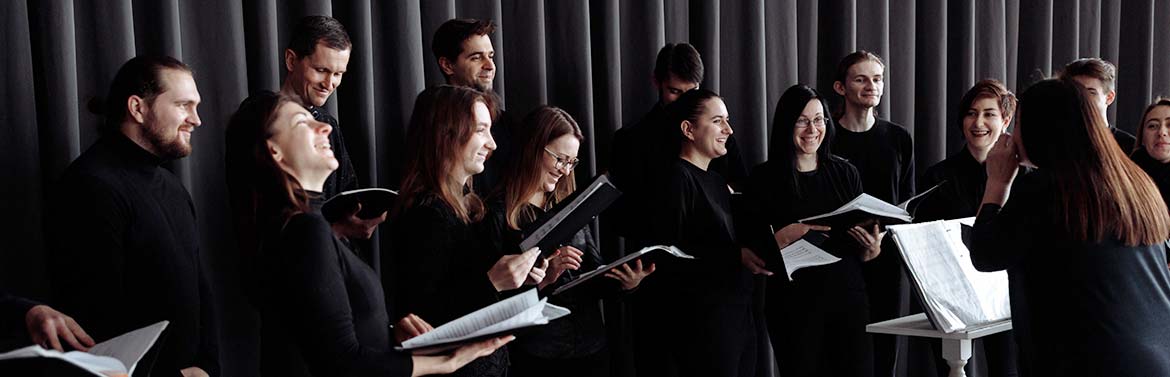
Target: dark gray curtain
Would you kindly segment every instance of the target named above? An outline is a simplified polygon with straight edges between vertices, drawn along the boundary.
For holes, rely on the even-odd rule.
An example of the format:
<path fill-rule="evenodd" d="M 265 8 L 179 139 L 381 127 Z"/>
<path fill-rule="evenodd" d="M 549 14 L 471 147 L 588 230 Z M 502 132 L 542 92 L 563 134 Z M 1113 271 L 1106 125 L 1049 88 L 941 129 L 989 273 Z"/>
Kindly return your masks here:
<path fill-rule="evenodd" d="M 308 14 L 328 14 L 341 20 L 351 33 L 355 48 L 344 83 L 326 108 L 339 117 L 362 182 L 367 185 L 395 187 L 400 173 L 404 129 L 417 92 L 442 80 L 429 49 L 432 32 L 451 17 L 491 18 L 501 25 L 492 36 L 497 53 L 497 88 L 508 110 L 520 115 L 545 102 L 568 110 L 586 130 L 579 176 L 583 179 L 606 169 L 614 131 L 637 120 L 657 100 L 650 79 L 655 52 L 665 42 L 689 41 L 702 52 L 708 72 L 703 84 L 725 96 L 747 162 L 764 162 L 772 113 L 781 91 L 800 81 L 829 93 L 837 60 L 854 49 L 871 49 L 887 60 L 887 92 L 878 113 L 903 125 L 915 136 L 918 163 L 923 169 L 957 148 L 961 139 L 953 122 L 957 99 L 978 78 L 998 78 L 1017 91 L 1079 56 L 1098 56 L 1119 64 L 1118 98 L 1109 115 L 1118 127 L 1134 131 L 1144 106 L 1156 95 L 1170 95 L 1170 2 L 1149 0 L 985 0 L 963 1 L 911 0 L 604 0 L 584 1 L 536 0 L 338 1 L 216 0 L 0 0 L 0 80 L 0 142 L 1 212 L 8 216 L 0 249 L 0 283 L 6 290 L 49 301 L 43 245 L 47 237 L 69 237 L 70 229 L 42 229 L 44 192 L 70 162 L 95 140 L 98 119 L 86 110 L 90 97 L 104 94 L 114 72 L 126 59 L 139 54 L 170 54 L 193 66 L 204 102 L 199 109 L 204 123 L 194 135 L 194 154 L 169 166 L 183 179 L 197 205 L 202 246 L 214 274 L 221 312 L 223 363 L 228 375 L 251 375 L 257 370 L 254 319 L 240 294 L 238 266 L 224 184 L 223 131 L 229 115 L 250 91 L 277 89 L 284 74 L 280 56 L 293 20 Z"/>

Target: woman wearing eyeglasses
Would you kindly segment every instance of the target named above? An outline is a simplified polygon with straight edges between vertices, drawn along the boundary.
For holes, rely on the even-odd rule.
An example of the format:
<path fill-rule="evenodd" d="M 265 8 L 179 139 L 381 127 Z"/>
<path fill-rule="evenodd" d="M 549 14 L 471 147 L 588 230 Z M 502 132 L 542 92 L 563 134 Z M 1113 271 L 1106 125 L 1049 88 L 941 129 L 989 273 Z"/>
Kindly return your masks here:
<path fill-rule="evenodd" d="M 502 180 L 489 201 L 489 212 L 484 221 L 486 231 L 494 240 L 495 247 L 506 252 L 518 252 L 522 229 L 575 191 L 575 167 L 579 164 L 578 153 L 583 136 L 577 124 L 569 114 L 559 108 L 544 106 L 531 112 L 512 135 L 516 148 L 502 173 Z M 596 285 L 583 285 L 550 297 L 550 302 L 571 309 L 571 315 L 523 333 L 510 349 L 511 364 L 509 376 L 611 376 L 610 359 L 600 301 L 604 297 L 617 297 L 621 292 L 635 289 L 643 277 L 653 272 L 654 266 L 643 266 L 639 262 L 606 272 L 606 282 Z M 549 259 L 549 267 L 539 287 L 547 293 L 602 265 L 602 259 L 589 228 L 584 227 Z"/>
<path fill-rule="evenodd" d="M 862 185 L 856 168 L 845 160 L 830 153 L 830 147 L 835 131 L 823 97 L 815 90 L 804 85 L 795 85 L 786 90 L 777 104 L 768 161 L 754 168 L 745 191 L 751 212 L 743 233 L 758 256 L 748 268 L 768 275 L 765 310 L 768 328 L 781 376 L 873 376 L 872 344 L 864 329 L 868 319 L 868 302 L 862 264 L 878 255 L 883 234 L 879 232 L 877 224 L 859 224 L 848 229 L 838 229 L 798 223 L 799 219 L 832 211 L 862 193 Z M 802 269 L 793 273 L 792 282 L 786 277 L 778 250 L 799 240 L 811 232 L 828 232 L 829 238 L 819 247 L 842 259 L 835 263 Z M 761 260 L 777 261 L 766 266 Z"/>
<path fill-rule="evenodd" d="M 751 306 L 752 290 L 751 277 L 740 262 L 740 248 L 731 214 L 731 193 L 723 176 L 709 169 L 712 160 L 727 153 L 726 142 L 733 132 L 726 106 L 721 97 L 712 91 L 699 89 L 686 92 L 667 107 L 662 142 L 670 144 L 674 158 L 667 166 L 660 166 L 660 176 L 652 177 L 658 186 L 652 193 L 654 211 L 638 214 L 654 229 L 649 240 L 656 244 L 673 245 L 697 259 L 666 258 L 657 263 L 655 275 L 645 280 L 635 298 L 635 345 L 638 376 L 753 376 L 755 372 L 756 342 Z"/>

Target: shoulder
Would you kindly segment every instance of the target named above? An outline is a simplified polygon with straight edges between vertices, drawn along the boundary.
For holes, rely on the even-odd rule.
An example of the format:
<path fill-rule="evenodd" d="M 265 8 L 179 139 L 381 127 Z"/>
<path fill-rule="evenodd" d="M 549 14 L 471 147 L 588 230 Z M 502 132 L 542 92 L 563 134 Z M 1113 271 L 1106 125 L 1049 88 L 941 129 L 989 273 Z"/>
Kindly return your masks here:
<path fill-rule="evenodd" d="M 835 155 L 830 155 L 822 164 L 822 169 L 831 175 L 835 179 L 844 179 L 854 181 L 860 180 L 860 174 L 857 168 L 850 162 L 846 159 Z"/>
<path fill-rule="evenodd" d="M 936 183 L 940 181 L 952 171 L 952 162 L 950 157 L 928 167 L 921 177 L 921 184 L 928 185 Z"/>
<path fill-rule="evenodd" d="M 892 139 L 901 143 L 908 143 L 912 142 L 912 138 L 905 127 L 899 124 L 883 119 L 878 119 L 878 120 L 874 127 L 881 126 L 885 134 Z"/>
<path fill-rule="evenodd" d="M 414 199 L 414 203 L 400 215 L 401 222 L 412 223 L 417 226 L 425 226 L 429 224 L 442 223 L 453 223 L 458 222 L 457 216 L 452 208 L 436 194 L 432 193 L 426 193 L 420 195 Z"/>
<path fill-rule="evenodd" d="M 320 213 L 299 213 L 290 217 L 286 223 L 283 232 L 285 235 L 300 236 L 318 236 L 323 231 L 327 234 L 333 234 L 329 223 Z"/>

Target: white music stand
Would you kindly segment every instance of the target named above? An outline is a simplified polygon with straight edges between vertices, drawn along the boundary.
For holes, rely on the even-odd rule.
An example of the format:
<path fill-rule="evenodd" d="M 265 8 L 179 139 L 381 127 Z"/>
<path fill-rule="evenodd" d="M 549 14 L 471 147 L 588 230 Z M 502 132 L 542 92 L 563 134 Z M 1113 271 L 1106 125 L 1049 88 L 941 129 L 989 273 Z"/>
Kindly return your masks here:
<path fill-rule="evenodd" d="M 924 313 L 912 315 L 871 324 L 866 326 L 866 332 L 871 333 L 937 338 L 941 340 L 943 357 L 950 368 L 949 377 L 966 377 L 964 367 L 971 355 L 971 340 L 1013 329 L 1010 319 L 948 333 L 935 329 Z"/>

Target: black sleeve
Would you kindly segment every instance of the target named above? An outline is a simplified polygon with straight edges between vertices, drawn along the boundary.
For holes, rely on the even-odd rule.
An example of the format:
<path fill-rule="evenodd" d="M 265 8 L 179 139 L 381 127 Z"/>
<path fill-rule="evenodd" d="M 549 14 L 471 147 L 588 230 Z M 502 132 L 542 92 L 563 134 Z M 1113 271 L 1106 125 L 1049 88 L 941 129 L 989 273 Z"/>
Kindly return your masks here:
<path fill-rule="evenodd" d="M 49 232 L 58 236 L 49 236 L 51 267 L 49 271 L 58 310 L 71 316 L 98 342 L 122 334 L 125 330 L 121 313 L 108 308 L 130 307 L 120 278 L 94 278 L 94 276 L 120 277 L 124 275 L 126 252 L 124 244 L 124 234 L 128 225 L 129 203 L 103 180 L 92 178 L 63 180 L 50 201 Z"/>
<path fill-rule="evenodd" d="M 25 319 L 28 311 L 39 303 L 3 292 L 0 292 L 0 336 L 11 334 L 21 339 L 27 338 L 27 332 Z"/>
<path fill-rule="evenodd" d="M 912 139 L 907 132 L 903 130 L 900 134 L 903 140 L 900 144 L 902 147 L 900 153 L 902 171 L 900 172 L 901 180 L 898 184 L 897 202 L 904 201 L 914 196 L 916 192 L 915 181 L 916 174 L 914 156 L 914 147 Z"/>
<path fill-rule="evenodd" d="M 410 355 L 389 350 L 364 347 L 358 342 L 353 323 L 352 311 L 331 228 L 324 218 L 317 215 L 300 214 L 291 218 L 282 234 L 281 254 L 276 259 L 278 267 L 273 269 L 277 284 L 287 290 L 286 300 L 273 300 L 281 312 L 288 313 L 292 326 L 300 332 L 298 342 L 303 352 L 314 353 L 316 358 L 333 361 L 351 371 L 358 371 L 362 374 L 373 374 L 393 376 L 409 376 L 413 367 Z"/>
<path fill-rule="evenodd" d="M 396 250 L 395 266 L 384 266 L 383 271 L 394 271 L 392 284 L 383 284 L 387 287 L 394 287 L 394 318 L 399 318 L 412 313 L 437 326 L 489 303 L 485 298 L 496 298 L 498 295 L 487 274 L 491 266 L 481 267 L 481 261 L 464 258 L 469 250 L 459 250 L 470 245 L 460 245 L 456 235 L 466 232 L 465 226 L 452 214 L 445 213 L 434 205 L 418 204 L 405 211 L 395 222 L 396 229 L 394 243 Z M 383 279 L 390 275 L 383 273 Z"/>
<path fill-rule="evenodd" d="M 200 345 L 195 365 L 199 367 L 212 376 L 221 375 L 220 370 L 218 342 L 218 323 L 215 308 L 215 295 L 210 282 L 207 277 L 208 271 L 197 254 L 198 273 L 200 298 Z"/>

